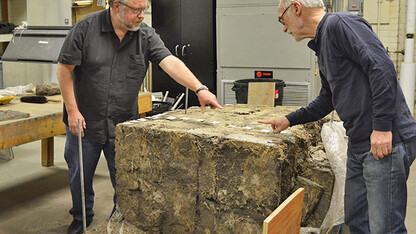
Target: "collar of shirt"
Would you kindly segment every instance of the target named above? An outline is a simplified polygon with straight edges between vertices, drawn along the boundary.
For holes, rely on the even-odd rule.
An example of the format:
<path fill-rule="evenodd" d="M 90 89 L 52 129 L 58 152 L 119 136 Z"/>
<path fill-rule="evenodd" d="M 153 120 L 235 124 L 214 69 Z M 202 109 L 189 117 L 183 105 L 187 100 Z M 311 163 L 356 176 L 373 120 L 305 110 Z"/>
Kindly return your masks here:
<path fill-rule="evenodd" d="M 114 32 L 114 30 L 111 20 L 110 12 L 110 8 L 108 8 L 106 12 L 106 15 L 105 20 L 102 21 L 102 23 L 101 28 L 102 32 Z"/>
<path fill-rule="evenodd" d="M 326 13 L 318 25 L 317 30 L 316 28 L 316 33 L 314 38 L 308 42 L 308 47 L 314 51 L 316 52 L 318 46 L 320 33 L 322 26 L 324 23 L 326 19 L 331 13 Z"/>

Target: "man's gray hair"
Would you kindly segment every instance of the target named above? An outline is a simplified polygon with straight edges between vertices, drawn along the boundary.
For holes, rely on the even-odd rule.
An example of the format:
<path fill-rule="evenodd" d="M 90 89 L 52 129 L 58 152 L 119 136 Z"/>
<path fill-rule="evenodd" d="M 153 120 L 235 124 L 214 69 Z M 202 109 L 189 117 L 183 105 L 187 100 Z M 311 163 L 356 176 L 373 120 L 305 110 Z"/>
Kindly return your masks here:
<path fill-rule="evenodd" d="M 110 7 L 112 7 L 114 2 L 115 1 L 126 3 L 127 1 L 128 0 L 108 0 L 108 3 Z"/>
<path fill-rule="evenodd" d="M 286 9 L 291 4 L 295 1 L 299 2 L 300 3 L 304 6 L 308 8 L 320 8 L 324 10 L 325 10 L 325 6 L 323 2 L 323 0 L 280 0 L 282 9 Z"/>

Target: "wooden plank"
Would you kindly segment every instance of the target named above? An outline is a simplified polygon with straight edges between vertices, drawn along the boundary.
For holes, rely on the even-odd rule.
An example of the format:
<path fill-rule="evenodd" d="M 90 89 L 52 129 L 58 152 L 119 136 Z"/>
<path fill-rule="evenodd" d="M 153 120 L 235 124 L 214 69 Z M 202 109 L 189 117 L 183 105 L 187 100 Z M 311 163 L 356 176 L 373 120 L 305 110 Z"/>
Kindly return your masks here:
<path fill-rule="evenodd" d="M 264 220 L 263 225 L 263 234 L 273 233 L 274 234 L 299 234 L 300 228 L 302 211 L 304 192 L 304 188 L 299 188 L 281 204 Z"/>
<path fill-rule="evenodd" d="M 2 22 L 9 22 L 8 17 L 8 5 L 7 0 L 1 0 L 1 10 L 2 18 Z"/>
<path fill-rule="evenodd" d="M 54 163 L 54 139 L 53 137 L 49 137 L 51 138 L 42 139 L 41 148 L 41 154 L 42 166 L 47 167 L 52 166 Z"/>
<path fill-rule="evenodd" d="M 62 120 L 62 113 L 58 114 L 54 114 L 42 117 L 11 123 L 4 125 L 0 125 L 0 149 L 4 149 L 34 141 L 52 137 L 61 134 L 65 134 L 65 126 Z"/>
<path fill-rule="evenodd" d="M 247 104 L 250 105 L 263 105 L 265 106 L 274 107 L 274 103 L 275 83 L 273 82 L 249 82 L 248 85 L 248 100 Z"/>
<path fill-rule="evenodd" d="M 152 97 L 150 92 L 140 92 L 139 94 L 138 101 L 138 105 L 140 117 L 142 117 L 144 113 L 148 112 L 152 110 Z"/>

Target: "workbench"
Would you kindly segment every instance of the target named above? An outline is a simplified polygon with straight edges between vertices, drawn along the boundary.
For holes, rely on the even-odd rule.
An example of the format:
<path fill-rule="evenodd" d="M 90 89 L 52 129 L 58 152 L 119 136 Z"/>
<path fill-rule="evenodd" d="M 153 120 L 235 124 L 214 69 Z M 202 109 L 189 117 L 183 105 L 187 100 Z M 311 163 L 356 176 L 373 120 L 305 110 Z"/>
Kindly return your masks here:
<path fill-rule="evenodd" d="M 31 103 L 24 103 L 20 102 L 20 98 L 15 98 L 8 104 L 4 105 L 0 105 L 0 110 L 11 110 L 29 113 L 31 117 L 11 120 L 0 121 L 0 149 L 6 149 L 15 146 L 34 141 L 41 140 L 41 152 L 42 166 L 48 167 L 54 165 L 54 136 L 65 133 L 65 126 L 62 121 L 63 111 L 63 102 L 50 102 L 41 104 Z M 55 97 L 49 97 L 52 99 L 62 100 L 60 95 Z"/>
<path fill-rule="evenodd" d="M 20 102 L 20 98 L 16 97 L 8 105 L 0 105 L 0 110 L 11 110 L 29 113 L 31 117 L 12 120 L 0 121 L 0 149 L 5 149 L 34 141 L 41 140 L 41 156 L 42 166 L 48 167 L 54 165 L 54 136 L 66 133 L 65 132 L 65 126 L 62 120 L 63 114 L 63 102 L 50 102 L 41 104 L 29 103 L 24 103 Z M 145 113 L 152 110 L 152 104 L 151 93 L 140 93 L 138 101 L 139 107 L 139 113 L 141 117 L 145 117 Z M 53 96 L 47 98 L 61 100 L 62 96 Z"/>

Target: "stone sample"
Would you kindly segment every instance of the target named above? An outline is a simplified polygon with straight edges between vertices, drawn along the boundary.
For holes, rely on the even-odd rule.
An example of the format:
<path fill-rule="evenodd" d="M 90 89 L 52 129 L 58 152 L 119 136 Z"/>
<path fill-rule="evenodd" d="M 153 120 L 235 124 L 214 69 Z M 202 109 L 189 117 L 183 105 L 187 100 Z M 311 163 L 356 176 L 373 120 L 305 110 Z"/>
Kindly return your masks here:
<path fill-rule="evenodd" d="M 0 121 L 11 120 L 15 119 L 26 118 L 30 117 L 30 114 L 25 112 L 16 111 L 12 110 L 0 110 Z"/>
<path fill-rule="evenodd" d="M 285 199 L 299 187 L 306 187 L 302 225 L 319 227 L 329 206 L 334 180 L 329 164 L 320 148 L 320 127 L 327 119 L 304 125 L 295 126 L 279 134 L 272 134 L 270 125 L 256 123 L 260 119 L 267 119 L 285 115 L 296 109 L 292 107 L 252 107 L 245 105 L 227 106 L 220 110 L 208 110 L 203 114 L 199 108 L 188 109 L 188 115 L 182 111 L 170 112 L 149 118 L 130 121 L 118 125 L 116 131 L 116 142 L 117 192 L 119 207 L 126 220 L 143 232 L 172 233 L 261 233 L 263 220 Z"/>
<path fill-rule="evenodd" d="M 55 83 L 49 83 L 51 84 L 46 84 L 36 85 L 35 91 L 36 89 L 36 95 L 43 96 L 50 96 L 62 93 L 60 91 L 59 85 Z"/>

